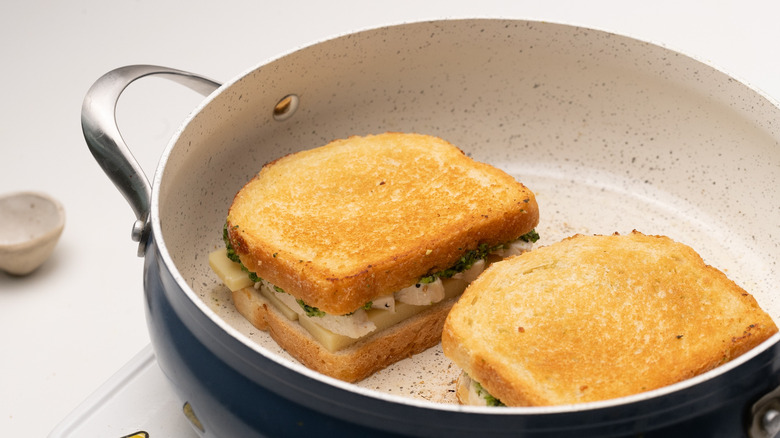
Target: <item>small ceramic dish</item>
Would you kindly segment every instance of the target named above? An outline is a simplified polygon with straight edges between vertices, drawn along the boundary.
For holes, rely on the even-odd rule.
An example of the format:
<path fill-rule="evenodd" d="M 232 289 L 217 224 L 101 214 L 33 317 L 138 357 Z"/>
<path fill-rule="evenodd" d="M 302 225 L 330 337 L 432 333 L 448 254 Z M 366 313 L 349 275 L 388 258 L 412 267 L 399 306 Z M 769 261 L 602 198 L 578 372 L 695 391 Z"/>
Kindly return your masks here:
<path fill-rule="evenodd" d="M 64 228 L 65 214 L 63 206 L 56 200 L 45 194 L 33 192 L 20 192 L 0 195 L 0 269 L 15 275 L 25 275 L 30 273 L 40 266 L 51 255 Z"/>

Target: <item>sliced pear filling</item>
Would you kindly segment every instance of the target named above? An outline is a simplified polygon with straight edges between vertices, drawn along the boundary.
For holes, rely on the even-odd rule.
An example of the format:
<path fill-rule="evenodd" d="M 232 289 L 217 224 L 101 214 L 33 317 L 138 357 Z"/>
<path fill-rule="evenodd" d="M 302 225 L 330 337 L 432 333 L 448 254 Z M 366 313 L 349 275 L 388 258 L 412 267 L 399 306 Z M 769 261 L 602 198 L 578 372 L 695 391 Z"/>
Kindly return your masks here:
<path fill-rule="evenodd" d="M 239 264 L 228 259 L 225 250 L 221 249 L 209 254 L 209 266 L 231 291 L 248 288 L 251 293 L 258 294 L 268 301 L 291 321 L 296 321 L 304 328 L 328 350 L 334 352 L 349 346 L 376 331 L 381 331 L 429 308 L 433 304 L 423 305 L 409 304 L 396 299 L 391 295 L 375 299 L 369 309 L 361 309 L 349 315 L 308 316 L 293 296 L 265 281 L 253 283 Z M 454 278 L 445 280 L 438 279 L 443 294 L 439 300 L 455 297 L 461 294 L 468 284 L 462 280 Z"/>
<path fill-rule="evenodd" d="M 333 315 L 322 312 L 317 316 L 310 316 L 296 298 L 280 289 L 275 287 L 267 281 L 256 282 L 255 288 L 259 290 L 265 296 L 273 295 L 277 300 L 285 305 L 289 309 L 296 313 L 299 321 L 306 319 L 311 320 L 323 328 L 332 332 L 355 339 L 362 337 L 376 330 L 376 325 L 368 318 L 366 309 L 361 308 L 348 315 Z"/>
<path fill-rule="evenodd" d="M 365 314 L 365 318 L 374 326 L 374 330 L 359 338 L 355 338 L 342 334 L 336 333 L 321 325 L 321 317 L 310 317 L 291 310 L 296 316 L 295 320 L 329 351 L 334 352 L 347 347 L 376 331 L 381 331 L 425 310 L 431 306 L 419 306 L 396 302 L 394 312 L 373 308 L 366 310 L 361 309 Z M 270 301 L 276 306 L 284 306 L 289 310 L 290 308 L 280 300 L 280 296 L 290 295 L 284 292 L 277 292 L 267 286 L 261 286 L 259 289 L 255 289 L 255 293 L 259 293 Z M 447 298 L 456 296 L 462 293 L 466 286 L 464 282 L 451 279 L 452 287 L 444 287 L 447 291 Z M 274 294 L 276 299 L 271 299 Z M 344 315 L 345 318 L 352 317 Z"/>
<path fill-rule="evenodd" d="M 533 242 L 519 240 L 493 249 L 488 260 L 477 260 L 469 263 L 468 269 L 446 276 L 431 276 L 421 279 L 419 283 L 400 290 L 392 294 L 376 298 L 364 307 L 348 315 L 330 315 L 309 306 L 265 280 L 253 281 L 239 263 L 230 259 L 225 249 L 215 250 L 209 254 L 209 265 L 215 273 L 232 292 L 254 286 L 248 290 L 263 297 L 291 321 L 296 321 L 327 349 L 332 352 L 348 347 L 374 332 L 383 330 L 423 311 L 440 301 L 458 296 L 465 290 L 466 286 L 478 276 L 493 259 L 506 257 L 530 250 Z"/>

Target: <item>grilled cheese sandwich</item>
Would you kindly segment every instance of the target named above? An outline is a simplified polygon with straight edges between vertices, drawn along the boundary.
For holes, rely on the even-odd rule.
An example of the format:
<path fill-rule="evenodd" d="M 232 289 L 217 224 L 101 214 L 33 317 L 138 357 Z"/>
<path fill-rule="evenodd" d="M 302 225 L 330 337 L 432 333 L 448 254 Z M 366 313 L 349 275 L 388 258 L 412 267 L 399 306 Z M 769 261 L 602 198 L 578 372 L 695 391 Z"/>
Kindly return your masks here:
<path fill-rule="evenodd" d="M 649 236 L 635 232 L 627 235 L 593 236 L 578 235 L 494 264 L 469 286 L 448 316 L 443 329 L 442 346 L 445 355 L 463 370 L 456 392 L 461 403 L 518 406 L 537 406 L 579 403 L 622 397 L 666 386 L 708 371 L 746 352 L 777 332 L 776 324 L 759 306 L 754 298 L 715 268 L 706 264 L 693 249 L 663 236 Z"/>
<path fill-rule="evenodd" d="M 210 265 L 232 291 L 237 309 L 254 325 L 265 330 L 292 356 L 317 371 L 348 381 L 357 381 L 396 361 L 438 344 L 445 315 L 462 291 L 489 263 L 509 254 L 523 252 L 532 246 L 539 214 L 534 194 L 511 176 L 491 166 L 473 160 L 440 138 L 417 134 L 387 133 L 337 140 L 325 146 L 289 155 L 269 163 L 238 192 L 228 213 L 224 234 L 227 248 L 211 254 Z M 232 281 L 237 271 L 244 280 Z"/>

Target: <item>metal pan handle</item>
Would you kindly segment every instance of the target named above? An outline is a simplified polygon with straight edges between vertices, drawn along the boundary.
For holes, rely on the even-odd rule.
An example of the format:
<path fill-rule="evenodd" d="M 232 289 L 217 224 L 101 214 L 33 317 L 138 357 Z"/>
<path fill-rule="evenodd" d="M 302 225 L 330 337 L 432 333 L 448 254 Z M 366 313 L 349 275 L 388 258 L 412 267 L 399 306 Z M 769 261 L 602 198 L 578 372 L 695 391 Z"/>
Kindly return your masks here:
<path fill-rule="evenodd" d="M 748 435 L 751 438 L 776 438 L 780 437 L 780 386 L 764 396 L 753 405 L 751 411 L 751 423 L 749 424 Z"/>
<path fill-rule="evenodd" d="M 151 192 L 151 185 L 147 177 L 127 146 L 118 128 L 116 121 L 116 106 L 120 96 L 128 85 L 138 79 L 152 75 L 160 75 L 183 85 L 205 96 L 209 95 L 222 84 L 205 77 L 179 70 L 153 65 L 132 65 L 118 68 L 105 74 L 94 83 L 87 93 L 82 105 L 81 120 L 84 137 L 94 157 L 128 202 L 133 210 L 137 219 L 133 226 L 132 239 L 139 243 L 138 255 L 143 256 L 149 234 L 149 219 Z"/>

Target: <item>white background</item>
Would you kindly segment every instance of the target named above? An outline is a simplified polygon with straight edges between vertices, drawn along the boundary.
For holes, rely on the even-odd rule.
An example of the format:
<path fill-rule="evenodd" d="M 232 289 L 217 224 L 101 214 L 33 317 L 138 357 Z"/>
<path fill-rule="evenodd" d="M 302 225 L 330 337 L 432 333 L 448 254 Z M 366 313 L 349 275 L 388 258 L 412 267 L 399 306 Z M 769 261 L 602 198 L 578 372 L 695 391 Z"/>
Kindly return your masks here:
<path fill-rule="evenodd" d="M 64 233 L 52 257 L 35 274 L 20 278 L 0 273 L 0 434 L 6 436 L 44 437 L 81 402 L 148 343 L 142 300 L 142 263 L 129 236 L 134 217 L 132 211 L 90 155 L 80 131 L 80 106 L 86 91 L 99 76 L 113 68 L 136 63 L 158 64 L 196 72 L 223 82 L 260 63 L 305 45 L 352 31 L 408 21 L 454 17 L 497 17 L 530 19 L 572 24 L 615 32 L 664 45 L 714 65 L 776 99 L 780 98 L 780 3 L 770 0 L 760 2 L 602 1 L 394 1 L 373 4 L 365 1 L 221 1 L 125 0 L 22 1 L 10 0 L 0 3 L 0 194 L 24 190 L 44 191 L 62 201 L 68 214 Z M 151 176 L 159 155 L 180 122 L 201 98 L 171 82 L 149 79 L 133 85 L 120 100 L 117 119 L 131 148 Z"/>

